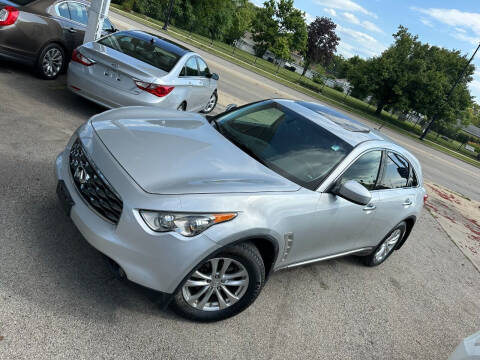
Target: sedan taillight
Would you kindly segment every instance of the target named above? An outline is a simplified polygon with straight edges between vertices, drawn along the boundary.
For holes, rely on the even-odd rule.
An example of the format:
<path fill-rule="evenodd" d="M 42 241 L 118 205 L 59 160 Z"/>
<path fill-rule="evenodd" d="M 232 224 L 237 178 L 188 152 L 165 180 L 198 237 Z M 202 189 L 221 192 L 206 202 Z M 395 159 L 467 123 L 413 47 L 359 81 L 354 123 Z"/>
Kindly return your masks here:
<path fill-rule="evenodd" d="M 19 14 L 19 10 L 12 6 L 5 6 L 4 8 L 0 10 L 0 26 L 5 26 L 14 24 L 18 18 Z"/>
<path fill-rule="evenodd" d="M 149 83 L 134 79 L 134 81 L 137 87 L 154 95 L 158 97 L 163 97 L 169 94 L 174 88 L 174 86 L 161 85 L 150 83 Z"/>
<path fill-rule="evenodd" d="M 92 60 L 83 55 L 76 49 L 74 51 L 73 49 L 72 57 L 71 61 L 79 63 L 85 66 L 91 66 L 95 64 L 95 61 Z"/>

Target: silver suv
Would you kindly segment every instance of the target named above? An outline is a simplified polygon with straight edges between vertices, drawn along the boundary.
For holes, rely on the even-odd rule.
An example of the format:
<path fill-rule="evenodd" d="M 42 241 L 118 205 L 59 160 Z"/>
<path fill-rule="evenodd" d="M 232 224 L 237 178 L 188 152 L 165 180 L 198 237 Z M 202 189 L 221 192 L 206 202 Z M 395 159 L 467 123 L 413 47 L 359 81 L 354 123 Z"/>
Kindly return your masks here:
<path fill-rule="evenodd" d="M 133 107 L 111 110 L 93 117 L 78 129 L 56 161 L 57 193 L 67 213 L 90 244 L 106 255 L 118 275 L 164 294 L 165 301 L 183 316 L 200 321 L 215 321 L 237 314 L 250 305 L 259 294 L 269 274 L 273 271 L 347 255 L 361 256 L 367 266 L 378 266 L 403 245 L 420 214 L 425 197 L 420 164 L 409 152 L 361 124 L 330 108 L 313 103 L 288 100 L 266 100 L 230 110 L 214 117 L 175 111 L 160 111 L 152 107 Z"/>

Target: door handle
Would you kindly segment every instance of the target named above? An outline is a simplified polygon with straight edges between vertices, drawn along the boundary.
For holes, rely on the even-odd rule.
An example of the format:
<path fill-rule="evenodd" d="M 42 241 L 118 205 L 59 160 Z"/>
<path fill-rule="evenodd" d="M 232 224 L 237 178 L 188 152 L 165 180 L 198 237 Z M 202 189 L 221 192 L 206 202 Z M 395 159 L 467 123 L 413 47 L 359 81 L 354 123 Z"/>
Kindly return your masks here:
<path fill-rule="evenodd" d="M 372 211 L 376 209 L 376 206 L 372 203 L 371 203 L 367 205 L 362 209 L 365 211 Z"/>
<path fill-rule="evenodd" d="M 409 206 L 413 204 L 412 200 L 410 199 L 406 199 L 403 203 L 404 206 Z"/>
<path fill-rule="evenodd" d="M 72 27 L 67 30 L 71 33 L 75 33 L 78 31 Z"/>

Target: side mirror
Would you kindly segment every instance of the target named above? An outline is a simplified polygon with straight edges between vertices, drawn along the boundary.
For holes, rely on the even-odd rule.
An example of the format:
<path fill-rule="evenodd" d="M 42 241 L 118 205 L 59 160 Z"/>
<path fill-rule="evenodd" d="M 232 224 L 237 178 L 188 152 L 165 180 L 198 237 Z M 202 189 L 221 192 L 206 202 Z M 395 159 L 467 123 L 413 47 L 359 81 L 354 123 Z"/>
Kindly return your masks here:
<path fill-rule="evenodd" d="M 236 104 L 228 104 L 225 109 L 225 111 L 229 111 L 238 107 L 237 106 Z"/>
<path fill-rule="evenodd" d="M 370 192 L 362 185 L 356 181 L 350 180 L 339 186 L 334 189 L 333 193 L 341 197 L 356 204 L 363 205 L 367 205 L 370 201 L 372 196 Z"/>
<path fill-rule="evenodd" d="M 114 33 L 118 31 L 119 30 L 114 27 L 112 27 L 110 28 L 105 30 L 106 32 L 110 34 Z"/>
<path fill-rule="evenodd" d="M 213 73 L 209 76 L 214 80 L 219 80 L 219 75 L 217 73 Z"/>

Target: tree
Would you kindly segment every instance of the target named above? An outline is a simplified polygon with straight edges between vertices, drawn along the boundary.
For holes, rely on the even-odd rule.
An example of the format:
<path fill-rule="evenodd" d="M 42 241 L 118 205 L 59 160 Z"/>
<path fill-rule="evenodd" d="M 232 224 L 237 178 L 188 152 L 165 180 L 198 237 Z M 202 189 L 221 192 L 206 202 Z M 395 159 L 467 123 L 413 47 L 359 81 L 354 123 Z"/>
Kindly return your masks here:
<path fill-rule="evenodd" d="M 256 44 L 255 49 L 257 55 L 262 57 L 267 49 L 271 50 L 274 46 L 278 38 L 284 38 L 287 40 L 289 51 L 294 51 L 303 52 L 306 46 L 307 32 L 304 13 L 293 6 L 293 0 L 269 0 L 264 3 L 264 8 L 259 8 L 253 20 L 252 27 L 253 35 L 252 37 Z"/>
<path fill-rule="evenodd" d="M 352 86 L 350 94 L 352 96 L 362 100 L 366 98 L 371 92 L 371 70 L 370 68 L 372 63 L 371 61 L 367 61 L 357 56 L 354 56 L 346 61 L 343 67 L 343 71 L 347 79 Z"/>
<path fill-rule="evenodd" d="M 308 35 L 306 49 L 304 56 L 305 60 L 302 76 L 304 76 L 312 63 L 319 63 L 324 66 L 327 66 L 333 58 L 336 48 L 339 43 L 340 39 L 335 32 L 336 24 L 330 19 L 326 17 L 317 17 L 308 27 Z"/>
<path fill-rule="evenodd" d="M 277 59 L 284 60 L 289 60 L 290 56 L 289 43 L 287 37 L 283 36 L 278 36 L 273 45 L 270 49 Z M 282 61 L 278 61 L 278 63 L 277 72 L 278 72 L 281 62 Z"/>
<path fill-rule="evenodd" d="M 244 36 L 246 32 L 250 30 L 252 26 L 252 22 L 254 17 L 256 13 L 256 8 L 253 4 L 246 0 L 242 0 L 242 4 L 238 6 L 237 10 L 234 14 L 231 26 L 227 31 L 225 35 L 225 41 L 230 44 Z"/>

